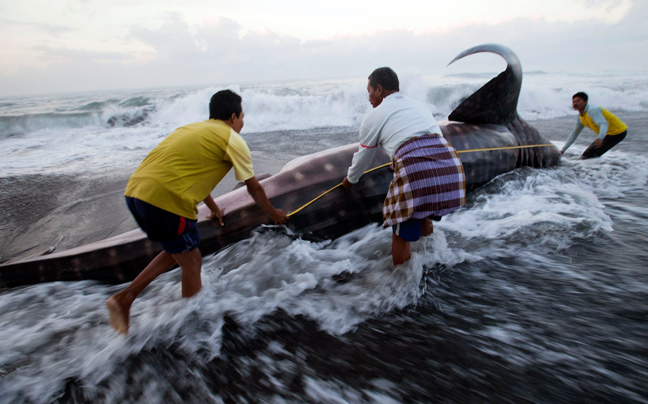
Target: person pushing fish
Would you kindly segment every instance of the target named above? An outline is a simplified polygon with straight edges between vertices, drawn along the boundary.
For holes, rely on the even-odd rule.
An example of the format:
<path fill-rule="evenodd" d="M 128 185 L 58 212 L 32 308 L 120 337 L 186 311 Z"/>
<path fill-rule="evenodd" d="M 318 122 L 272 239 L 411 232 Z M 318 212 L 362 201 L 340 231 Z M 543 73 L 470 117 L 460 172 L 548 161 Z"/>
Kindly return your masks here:
<path fill-rule="evenodd" d="M 180 266 L 182 273 L 182 297 L 190 297 L 199 292 L 202 287 L 201 277 L 202 257 L 198 248 L 200 239 L 197 223 L 198 203 L 202 201 L 211 210 L 210 218 L 224 225 L 222 211 L 209 194 L 233 166 L 237 180 L 244 181 L 248 191 L 254 200 L 270 217 L 275 224 L 284 224 L 288 218 L 283 210 L 277 209 L 271 204 L 253 172 L 250 151 L 245 141 L 239 134 L 244 125 L 244 115 L 241 96 L 229 90 L 222 90 L 213 95 L 209 104 L 210 120 L 190 124 L 177 129 L 163 140 L 144 160 L 130 178 L 125 191 L 126 203 L 134 218 L 150 240 L 160 242 L 163 249 L 132 282 L 126 289 L 110 297 L 106 302 L 112 327 L 121 334 L 128 334 L 130 307 L 139 294 L 158 276 L 176 264 Z"/>
<path fill-rule="evenodd" d="M 405 262 L 411 258 L 410 243 L 434 232 L 432 220 L 437 220 L 465 204 L 465 178 L 463 166 L 455 150 L 443 136 L 440 128 L 429 109 L 423 104 L 400 94 L 398 76 L 390 67 L 375 69 L 368 78 L 368 95 L 373 108 L 365 117 L 359 130 L 360 144 L 342 184 L 348 190 L 358 181 L 371 162 L 380 144 L 393 160 L 394 177 L 383 205 L 383 226 L 393 226 L 392 257 L 395 266 Z"/>
<path fill-rule="evenodd" d="M 588 102 L 588 95 L 583 92 L 578 92 L 572 96 L 572 107 L 579 112 L 579 116 L 571 133 L 561 151 L 561 155 L 570 147 L 580 134 L 584 127 L 588 127 L 598 135 L 592 144 L 581 154 L 581 159 L 587 159 L 601 156 L 622 141 L 627 135 L 628 126 L 612 113 L 599 106 L 591 106 Z"/>

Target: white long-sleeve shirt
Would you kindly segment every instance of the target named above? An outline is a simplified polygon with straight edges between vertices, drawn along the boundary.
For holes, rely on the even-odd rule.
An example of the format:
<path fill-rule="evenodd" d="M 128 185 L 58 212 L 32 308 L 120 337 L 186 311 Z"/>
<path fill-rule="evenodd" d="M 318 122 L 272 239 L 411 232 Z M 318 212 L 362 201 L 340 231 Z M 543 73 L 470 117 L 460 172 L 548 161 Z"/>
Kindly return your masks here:
<path fill-rule="evenodd" d="M 443 135 L 440 128 L 428 107 L 424 104 L 404 96 L 398 92 L 385 97 L 380 105 L 366 115 L 359 130 L 360 140 L 359 150 L 355 153 L 351 165 L 348 170 L 347 177 L 350 183 L 357 183 L 362 174 L 367 170 L 376 152 L 378 145 L 382 146 L 387 154 L 393 159 L 395 153 L 400 146 L 411 138 L 431 134 Z"/>

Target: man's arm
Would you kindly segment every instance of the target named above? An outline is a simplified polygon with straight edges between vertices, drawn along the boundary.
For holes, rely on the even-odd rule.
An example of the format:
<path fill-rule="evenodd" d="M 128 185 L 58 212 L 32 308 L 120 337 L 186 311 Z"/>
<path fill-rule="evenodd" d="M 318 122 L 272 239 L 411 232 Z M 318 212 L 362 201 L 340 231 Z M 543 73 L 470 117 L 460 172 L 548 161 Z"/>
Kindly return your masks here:
<path fill-rule="evenodd" d="M 353 185 L 358 182 L 363 173 L 367 170 L 376 152 L 377 148 L 375 147 L 367 147 L 361 144 L 358 151 L 354 154 L 351 166 L 349 168 L 346 176 L 343 181 L 343 186 L 348 190 Z"/>
<path fill-rule="evenodd" d="M 561 151 L 561 154 L 565 154 L 563 153 L 571 146 L 583 129 L 584 127 L 581 122 L 579 118 L 577 118 L 576 121 L 575 125 L 573 129 L 566 142 Z"/>
<path fill-rule="evenodd" d="M 221 226 L 224 226 L 223 217 L 225 208 L 221 209 L 217 206 L 217 205 L 210 194 L 202 201 L 206 204 L 205 205 L 209 207 L 211 214 L 208 216 L 211 220 L 218 219 L 219 222 Z"/>
<path fill-rule="evenodd" d="M 275 224 L 284 224 L 288 219 L 288 218 L 284 211 L 280 209 L 275 209 L 269 200 L 263 188 L 259 183 L 255 176 L 245 181 L 248 192 L 259 206 L 267 213 L 268 213 Z"/>
<path fill-rule="evenodd" d="M 371 124 L 373 114 L 370 114 L 365 117 L 359 131 L 359 137 L 360 143 L 358 151 L 354 154 L 351 165 L 347 171 L 347 175 L 343 181 L 343 186 L 348 190 L 354 184 L 358 182 L 360 178 L 367 169 L 371 163 L 379 145 L 379 133 L 380 127 L 375 127 Z"/>

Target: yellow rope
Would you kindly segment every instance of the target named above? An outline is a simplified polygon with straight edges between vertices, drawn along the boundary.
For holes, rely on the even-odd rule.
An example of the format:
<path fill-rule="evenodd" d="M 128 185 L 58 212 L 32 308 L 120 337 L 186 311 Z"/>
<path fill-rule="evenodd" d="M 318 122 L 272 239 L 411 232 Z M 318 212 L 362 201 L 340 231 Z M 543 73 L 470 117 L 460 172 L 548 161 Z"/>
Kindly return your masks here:
<path fill-rule="evenodd" d="M 473 149 L 463 150 L 457 151 L 457 154 L 473 152 L 484 151 L 502 150 L 513 149 L 517 149 L 537 147 L 541 147 L 554 146 L 553 144 L 541 144 L 537 145 L 512 146 L 504 147 L 498 147 L 477 149 Z M 286 215 L 289 217 L 299 212 L 316 201 L 342 185 L 342 183 L 338 184 L 297 209 Z M 362 174 L 365 174 L 379 169 L 391 165 L 391 162 L 373 168 L 366 171 Z"/>
<path fill-rule="evenodd" d="M 477 149 L 473 149 L 457 151 L 458 154 L 463 153 L 482 151 L 498 150 L 515 149 L 529 148 L 536 147 L 540 147 L 555 146 L 552 144 L 541 144 L 537 145 L 529 145 L 519 146 L 499 147 L 487 148 Z"/>

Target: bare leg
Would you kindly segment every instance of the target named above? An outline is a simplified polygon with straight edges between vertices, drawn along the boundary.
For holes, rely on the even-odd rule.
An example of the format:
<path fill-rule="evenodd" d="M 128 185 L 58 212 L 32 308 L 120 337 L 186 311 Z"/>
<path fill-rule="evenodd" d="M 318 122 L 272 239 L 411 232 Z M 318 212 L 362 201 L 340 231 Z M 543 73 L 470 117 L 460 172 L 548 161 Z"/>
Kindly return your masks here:
<path fill-rule="evenodd" d="M 177 254 L 170 254 L 163 251 L 154 258 L 149 264 L 135 279 L 125 290 L 114 295 L 109 298 L 106 303 L 109 312 L 111 325 L 119 332 L 127 335 L 129 327 L 129 316 L 130 308 L 133 302 L 142 291 L 158 276 L 170 268 L 176 263 L 181 266 L 182 274 L 182 297 L 189 297 L 194 295 L 202 288 L 200 272 L 201 272 L 202 258 L 199 250 L 195 249 L 189 252 Z"/>
<path fill-rule="evenodd" d="M 176 262 L 172 255 L 163 251 L 154 258 L 126 289 L 110 297 L 106 303 L 109 312 L 111 325 L 120 333 L 127 334 L 129 327 L 129 314 L 131 305 L 138 295 L 158 276 L 172 267 Z"/>
<path fill-rule="evenodd" d="M 421 233 L 423 238 L 424 237 L 431 235 L 434 231 L 432 219 L 427 218 L 423 220 Z"/>
<path fill-rule="evenodd" d="M 173 254 L 173 257 L 181 268 L 182 274 L 182 298 L 190 297 L 196 294 L 202 288 L 201 277 L 202 256 L 200 252 L 197 248 L 189 252 L 177 254 Z"/>
<path fill-rule="evenodd" d="M 392 251 L 393 261 L 394 266 L 399 265 L 409 260 L 411 256 L 411 252 L 410 243 L 399 236 L 393 233 L 392 247 Z"/>

